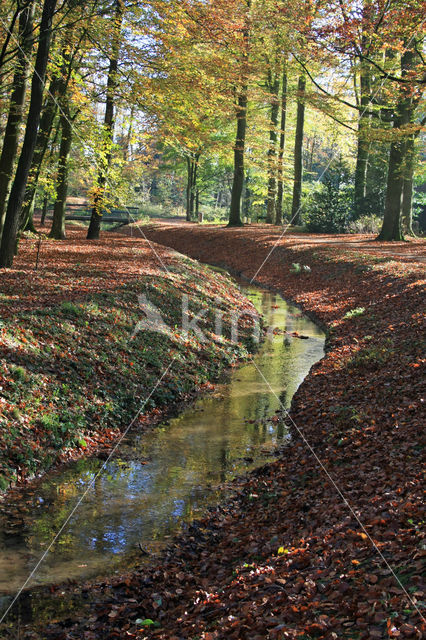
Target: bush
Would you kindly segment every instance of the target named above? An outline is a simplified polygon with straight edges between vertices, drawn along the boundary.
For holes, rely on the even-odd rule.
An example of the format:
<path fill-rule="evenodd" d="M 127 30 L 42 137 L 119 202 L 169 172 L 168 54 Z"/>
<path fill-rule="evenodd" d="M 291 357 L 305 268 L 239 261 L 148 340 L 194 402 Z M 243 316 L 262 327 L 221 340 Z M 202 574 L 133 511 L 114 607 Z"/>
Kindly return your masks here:
<path fill-rule="evenodd" d="M 83 313 L 83 309 L 74 304 L 73 302 L 69 301 L 64 301 L 61 305 L 61 311 L 65 314 L 72 317 L 77 317 L 82 315 Z"/>
<path fill-rule="evenodd" d="M 352 188 L 345 185 L 339 188 L 329 181 L 325 183 L 319 183 L 308 200 L 306 208 L 305 218 L 305 222 L 307 230 L 314 233 L 343 233 L 347 231 L 352 207 Z"/>
<path fill-rule="evenodd" d="M 378 216 L 370 214 L 362 216 L 356 220 L 352 221 L 349 225 L 349 231 L 352 233 L 377 233 L 380 231 L 382 224 L 382 219 Z"/>

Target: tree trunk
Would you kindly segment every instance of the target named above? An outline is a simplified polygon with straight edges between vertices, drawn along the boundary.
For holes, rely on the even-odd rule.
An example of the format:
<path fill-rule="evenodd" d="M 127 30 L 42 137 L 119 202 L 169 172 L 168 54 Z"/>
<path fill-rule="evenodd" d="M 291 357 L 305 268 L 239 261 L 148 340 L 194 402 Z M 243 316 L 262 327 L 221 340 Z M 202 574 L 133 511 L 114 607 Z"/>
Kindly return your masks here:
<path fill-rule="evenodd" d="M 200 194 L 199 189 L 196 189 L 195 206 L 195 213 L 196 219 L 199 223 L 203 222 L 203 214 L 200 209 Z"/>
<path fill-rule="evenodd" d="M 112 157 L 112 149 L 114 129 L 114 111 L 115 95 L 118 82 L 117 75 L 121 36 L 121 32 L 124 10 L 123 0 L 116 0 L 115 5 L 114 28 L 113 42 L 109 66 L 107 82 L 106 103 L 104 119 L 104 141 L 103 156 L 100 160 L 96 187 L 93 202 L 91 218 L 87 234 L 87 239 L 99 239 L 100 227 L 103 212 L 108 171 Z"/>
<path fill-rule="evenodd" d="M 306 85 L 305 77 L 301 75 L 298 81 L 297 119 L 296 124 L 295 142 L 294 149 L 294 174 L 293 193 L 291 217 L 291 224 L 297 225 L 301 225 L 301 215 L 300 211 L 301 207 L 302 182 L 303 174 L 303 145 L 304 123 L 304 113 L 305 111 L 304 96 Z"/>
<path fill-rule="evenodd" d="M 198 169 L 198 165 L 200 154 L 196 153 L 193 159 L 193 163 L 192 180 L 190 196 L 190 219 L 193 220 L 198 218 L 195 212 L 196 198 L 197 189 L 196 187 L 197 183 Z"/>
<path fill-rule="evenodd" d="M 412 119 L 415 107 L 420 99 L 421 94 L 419 91 L 416 98 L 403 86 L 400 90 L 400 96 L 394 117 L 393 126 L 395 137 L 391 144 L 389 160 L 384 214 L 382 228 L 377 240 L 386 241 L 399 241 L 404 240 L 402 228 L 402 210 L 404 183 L 404 172 L 407 153 L 412 134 L 409 130 L 404 137 L 404 130 Z M 406 50 L 401 57 L 401 67 L 403 77 L 414 67 L 416 55 L 412 50 Z"/>
<path fill-rule="evenodd" d="M 266 216 L 266 223 L 275 224 L 277 187 L 276 162 L 276 151 L 279 108 L 279 78 L 277 73 L 274 73 L 274 78 L 270 72 L 269 85 L 271 96 L 270 128 L 269 135 L 269 145 L 267 157 L 268 175 L 267 215 Z"/>
<path fill-rule="evenodd" d="M 187 177 L 186 200 L 186 219 L 188 222 L 192 220 L 191 211 L 191 194 L 193 179 L 193 163 L 192 159 L 189 154 L 187 157 Z"/>
<path fill-rule="evenodd" d="M 191 158 L 187 156 L 187 175 L 186 198 L 186 221 L 191 221 L 190 208 L 190 197 L 192 181 L 192 171 L 193 167 L 192 165 Z"/>
<path fill-rule="evenodd" d="M 0 267 L 8 267 L 12 266 L 15 251 L 20 212 L 25 195 L 25 191 L 36 142 L 42 104 L 44 83 L 51 39 L 52 20 L 57 0 L 44 0 L 42 15 L 40 25 L 39 41 L 32 80 L 31 95 L 26 127 L 23 144 L 8 202 L 0 249 Z"/>
<path fill-rule="evenodd" d="M 384 217 L 381 231 L 377 239 L 386 241 L 395 240 L 404 240 L 401 228 L 401 211 L 403 184 L 402 166 L 404 158 L 404 141 L 400 139 L 392 142 L 390 152 L 387 183 Z"/>
<path fill-rule="evenodd" d="M 370 116 L 366 112 L 369 106 L 371 97 L 371 92 L 370 71 L 366 62 L 362 60 L 361 64 L 360 81 L 360 109 L 358 125 L 357 148 L 357 155 L 354 186 L 354 217 L 359 218 L 364 212 L 364 207 L 366 195 L 367 173 L 370 145 L 368 137 L 370 126 Z"/>
<path fill-rule="evenodd" d="M 34 212 L 34 206 L 33 206 L 29 213 L 29 215 L 25 222 L 24 226 L 20 228 L 19 232 L 22 231 L 29 231 L 33 233 L 37 233 L 37 230 L 34 224 L 34 218 L 33 220 Z M 19 238 L 19 233 L 18 236 Z"/>
<path fill-rule="evenodd" d="M 13 90 L 11 96 L 8 116 L 3 141 L 3 145 L 0 160 L 0 240 L 4 223 L 8 195 L 13 173 L 13 167 L 17 152 L 20 126 L 22 121 L 24 108 L 29 66 L 30 66 L 32 45 L 34 4 L 32 3 L 21 12 L 19 19 L 19 33 L 18 37 L 19 45 L 13 81 Z"/>
<path fill-rule="evenodd" d="M 279 146 L 278 167 L 277 195 L 276 210 L 276 219 L 275 221 L 276 225 L 281 225 L 283 218 L 283 191 L 284 183 L 283 179 L 284 175 L 284 156 L 285 142 L 286 122 L 287 100 L 287 58 L 284 62 L 281 93 L 281 121 Z"/>
<path fill-rule="evenodd" d="M 187 155 L 187 177 L 186 200 L 186 221 L 192 221 L 197 218 L 195 210 L 197 187 L 196 189 L 198 170 L 198 165 L 201 153 L 200 152 L 194 153 L 192 152 Z"/>
<path fill-rule="evenodd" d="M 40 121 L 36 144 L 25 193 L 24 204 L 20 215 L 21 221 L 21 228 L 31 216 L 34 209 L 34 204 L 38 182 L 43 162 L 48 146 L 57 110 L 58 99 L 66 93 L 68 82 L 69 73 L 65 82 L 62 75 L 55 75 L 51 81 L 47 93 L 45 105 L 41 114 Z M 65 50 L 62 55 L 66 55 Z"/>
<path fill-rule="evenodd" d="M 61 141 L 59 153 L 58 170 L 56 189 L 56 198 L 54 206 L 53 219 L 51 230 L 49 236 L 55 239 L 65 239 L 66 235 L 65 230 L 65 221 L 66 201 L 68 189 L 68 164 L 72 138 L 72 128 L 69 110 L 64 103 L 61 106 L 61 116 L 60 120 L 61 126 Z"/>
<path fill-rule="evenodd" d="M 43 198 L 43 200 L 41 216 L 40 226 L 42 227 L 44 226 L 48 208 L 48 197 L 46 193 Z"/>
<path fill-rule="evenodd" d="M 250 186 L 250 174 L 248 169 L 245 173 L 244 187 L 243 191 L 242 210 L 243 220 L 249 221 L 251 217 L 250 213 L 251 205 L 251 198 L 252 196 Z"/>
<path fill-rule="evenodd" d="M 407 235 L 415 236 L 412 225 L 412 212 L 413 190 L 414 161 L 415 151 L 415 140 L 414 135 L 410 135 L 406 143 L 405 154 L 405 163 L 403 181 L 402 210 L 402 223 L 403 233 Z"/>
<path fill-rule="evenodd" d="M 241 91 L 238 97 L 237 116 L 237 131 L 234 152 L 234 167 L 229 220 L 228 226 L 244 226 L 241 217 L 241 199 L 244 181 L 244 164 L 245 146 L 247 119 L 248 86 L 244 86 Z"/>

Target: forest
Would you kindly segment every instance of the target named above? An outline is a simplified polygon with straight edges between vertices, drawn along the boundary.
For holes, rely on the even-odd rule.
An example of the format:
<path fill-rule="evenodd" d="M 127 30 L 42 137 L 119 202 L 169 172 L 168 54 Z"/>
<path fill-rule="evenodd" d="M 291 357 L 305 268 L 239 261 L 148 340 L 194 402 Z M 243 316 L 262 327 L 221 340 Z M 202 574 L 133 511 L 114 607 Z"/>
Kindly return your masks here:
<path fill-rule="evenodd" d="M 425 522 L 424 501 L 424 312 L 426 206 L 424 172 L 424 2 L 414 0 L 0 0 L 0 637 L 10 640 L 382 640 L 425 638 L 424 595 Z"/>
<path fill-rule="evenodd" d="M 1 6 L 0 101 L 1 150 L 0 163 L 0 266 L 11 266 L 22 232 L 35 232 L 34 211 L 52 215 L 51 238 L 64 238 L 67 197 L 80 198 L 91 215 L 87 238 L 98 238 L 104 212 L 115 208 L 133 211 L 137 217 L 185 213 L 187 220 L 227 221 L 234 227 L 247 221 L 302 226 L 313 232 L 376 232 L 381 240 L 400 240 L 424 229 L 424 189 L 420 172 L 422 116 L 421 99 L 424 82 L 422 2 L 279 2 L 275 0 L 205 1 L 100 2 L 48 1 L 42 3 L 6 0 Z"/>

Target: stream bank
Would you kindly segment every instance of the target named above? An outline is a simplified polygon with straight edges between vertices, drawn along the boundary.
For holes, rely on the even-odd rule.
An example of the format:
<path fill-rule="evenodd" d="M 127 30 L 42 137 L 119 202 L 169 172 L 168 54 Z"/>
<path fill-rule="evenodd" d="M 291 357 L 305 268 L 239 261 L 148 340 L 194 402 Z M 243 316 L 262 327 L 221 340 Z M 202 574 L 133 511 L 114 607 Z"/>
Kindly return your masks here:
<path fill-rule="evenodd" d="M 169 250 L 152 248 L 142 239 L 127 240 L 112 234 L 95 246 L 85 241 L 81 230 L 73 230 L 66 244 L 46 240 L 41 254 L 42 266 L 37 273 L 32 272 L 30 242 L 24 243 L 20 266 L 2 274 L 0 305 L 0 491 L 25 481 L 57 465 L 94 452 L 101 448 L 108 452 L 141 409 L 139 427 L 146 427 L 163 409 L 193 397 L 219 379 L 225 369 L 248 357 L 253 347 L 252 322 L 244 313 L 255 313 L 252 305 L 229 280 Z M 222 333 L 219 339 L 205 340 L 193 332 L 184 337 L 182 330 L 183 304 L 189 322 L 193 315 L 203 313 L 199 327 L 210 339 L 213 335 L 218 307 L 221 311 Z M 241 313 L 238 343 L 231 340 L 233 316 Z M 142 324 L 148 312 L 151 318 L 146 326 Z M 154 324 L 162 323 L 160 332 Z M 162 385 L 156 384 L 162 375 Z"/>
<path fill-rule="evenodd" d="M 212 509 L 210 515 L 190 527 L 171 543 L 158 561 L 110 580 L 71 588 L 77 596 L 90 589 L 99 602 L 70 613 L 68 620 L 46 624 L 42 632 L 26 629 L 21 637 L 32 638 L 186 638 L 220 639 L 297 638 L 352 639 L 422 637 L 422 560 L 424 553 L 421 459 L 423 443 L 420 415 L 424 319 L 420 311 L 424 292 L 424 269 L 414 261 L 409 264 L 400 259 L 364 255 L 341 247 L 310 245 L 308 239 L 290 238 L 287 246 L 281 244 L 258 275 L 256 271 L 267 257 L 275 238 L 262 231 L 197 229 L 185 239 L 185 230 L 172 230 L 167 227 L 144 231 L 151 238 L 206 261 L 225 265 L 282 292 L 330 328 L 327 355 L 314 368 L 296 393 L 291 408 L 293 440 L 277 462 L 266 465 L 234 484 L 234 497 Z M 58 611 L 64 601 L 60 591 L 52 597 Z M 308 265 L 311 271 L 299 272 L 293 265 Z"/>

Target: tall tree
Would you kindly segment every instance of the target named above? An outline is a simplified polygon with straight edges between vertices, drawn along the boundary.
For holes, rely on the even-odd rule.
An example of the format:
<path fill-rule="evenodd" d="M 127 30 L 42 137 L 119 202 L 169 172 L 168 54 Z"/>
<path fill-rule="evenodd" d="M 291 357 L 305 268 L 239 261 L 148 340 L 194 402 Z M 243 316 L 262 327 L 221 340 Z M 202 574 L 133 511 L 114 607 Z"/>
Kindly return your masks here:
<path fill-rule="evenodd" d="M 286 132 L 287 97 L 287 56 L 284 57 L 283 64 L 283 69 L 281 89 L 281 115 L 280 134 L 278 160 L 277 196 L 276 207 L 276 217 L 275 221 L 277 225 L 281 225 L 283 220 L 283 204 L 284 182 L 284 156 Z"/>
<path fill-rule="evenodd" d="M 407 153 L 410 148 L 410 139 L 412 135 L 412 122 L 415 109 L 421 97 L 420 89 L 415 90 L 411 84 L 402 82 L 399 88 L 399 97 L 393 118 L 393 139 L 390 146 L 390 150 L 384 213 L 382 228 L 377 239 L 386 241 L 403 240 L 404 236 L 402 221 L 405 164 L 407 159 Z M 412 47 L 406 49 L 401 56 L 401 80 L 403 81 L 412 75 L 416 66 L 417 53 Z M 407 187 L 406 198 L 413 196 Z M 406 212 L 409 206 L 406 200 Z"/>
<path fill-rule="evenodd" d="M 12 266 L 16 248 L 17 235 L 19 224 L 19 217 L 25 194 L 25 190 L 35 147 L 43 100 L 43 91 L 52 33 L 52 22 L 57 0 L 44 0 L 39 33 L 37 52 L 32 79 L 30 104 L 29 108 L 23 144 L 14 179 L 9 196 L 0 248 L 0 267 L 8 267 Z"/>
<path fill-rule="evenodd" d="M 271 105 L 270 110 L 269 143 L 267 155 L 268 178 L 267 209 L 266 222 L 274 224 L 276 216 L 276 203 L 277 187 L 276 162 L 278 130 L 279 104 L 279 92 L 280 84 L 279 73 L 278 52 L 274 52 L 276 57 L 274 64 L 268 68 L 268 74 L 267 87 L 269 92 Z"/>
<path fill-rule="evenodd" d="M 189 221 L 196 219 L 196 214 L 195 210 L 197 189 L 197 180 L 199 164 L 201 154 L 200 150 L 195 152 L 190 152 L 186 155 L 187 167 L 187 178 L 186 201 L 186 220 Z"/>
<path fill-rule="evenodd" d="M 25 193 L 23 205 L 20 216 L 20 228 L 25 228 L 27 221 L 31 219 L 34 207 L 37 187 L 43 161 L 50 139 L 55 118 L 57 111 L 57 104 L 58 92 L 61 80 L 59 76 L 54 76 L 49 84 L 45 101 L 41 115 L 34 153 L 28 177 Z"/>
<path fill-rule="evenodd" d="M 234 167 L 229 218 L 228 226 L 242 226 L 243 224 L 241 217 L 241 200 L 244 183 L 244 168 L 245 146 L 247 123 L 248 86 L 243 84 L 237 100 L 237 130 L 234 149 Z"/>
<path fill-rule="evenodd" d="M 18 50 L 13 81 L 13 89 L 11 94 L 9 111 L 3 141 L 2 151 L 0 158 L 0 239 L 2 234 L 9 190 L 13 174 L 13 167 L 17 152 L 20 127 L 23 117 L 28 74 L 31 61 L 31 54 L 33 43 L 33 25 L 34 3 L 32 2 L 22 9 L 19 17 Z"/>
<path fill-rule="evenodd" d="M 57 239 L 64 239 L 66 235 L 65 232 L 65 221 L 66 201 L 68 189 L 68 165 L 71 148 L 73 128 L 70 108 L 69 83 L 70 67 L 72 59 L 71 52 L 66 47 L 62 52 L 62 62 L 60 79 L 60 83 L 58 89 L 58 100 L 60 111 L 59 119 L 61 136 L 56 184 L 56 196 L 54 206 L 52 226 L 50 233 L 50 237 Z"/>
<path fill-rule="evenodd" d="M 294 149 L 294 171 L 293 194 L 291 214 L 291 219 L 293 225 L 301 225 L 301 199 L 302 189 L 303 167 L 303 142 L 304 128 L 305 106 L 305 99 L 306 79 L 303 74 L 299 76 L 298 83 L 297 112 L 296 127 Z"/>
<path fill-rule="evenodd" d="M 118 82 L 117 74 L 120 50 L 122 25 L 124 16 L 124 5 L 123 0 L 115 0 L 115 6 L 111 53 L 109 60 L 109 64 L 106 93 L 106 101 L 103 128 L 103 146 L 100 160 L 96 186 L 94 191 L 92 213 L 87 235 L 87 239 L 99 239 L 100 227 L 105 199 L 105 191 L 110 163 L 112 158 L 112 150 L 114 131 L 114 122 L 116 93 Z"/>
<path fill-rule="evenodd" d="M 239 63 L 240 71 L 240 82 L 237 90 L 236 107 L 237 128 L 234 149 L 234 167 L 229 218 L 228 226 L 242 226 L 243 222 L 241 216 L 241 201 L 244 184 L 244 169 L 247 122 L 249 63 L 249 56 L 251 29 L 250 16 L 251 0 L 245 0 L 245 6 L 244 25 L 242 29 L 242 34 L 241 51 Z"/>
<path fill-rule="evenodd" d="M 370 68 L 366 61 L 362 60 L 360 66 L 360 97 L 359 101 L 360 107 L 358 123 L 357 148 L 357 152 L 354 187 L 354 216 L 358 219 L 364 212 L 364 208 L 366 195 L 367 173 L 370 144 L 369 138 L 370 122 L 370 114 L 368 110 L 370 104 L 371 94 Z"/>

